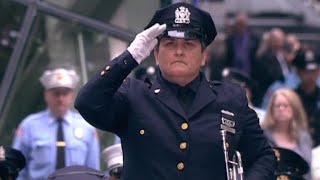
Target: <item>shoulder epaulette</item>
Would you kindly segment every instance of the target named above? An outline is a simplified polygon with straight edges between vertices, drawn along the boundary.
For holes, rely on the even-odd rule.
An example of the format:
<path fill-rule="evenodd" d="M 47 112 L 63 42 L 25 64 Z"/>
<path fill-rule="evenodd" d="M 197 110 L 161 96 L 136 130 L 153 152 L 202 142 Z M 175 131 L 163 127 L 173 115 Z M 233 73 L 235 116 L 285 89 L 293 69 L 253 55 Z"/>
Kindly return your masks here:
<path fill-rule="evenodd" d="M 210 81 L 208 82 L 212 85 L 221 85 L 223 83 L 220 81 L 215 80 L 214 81 Z"/>

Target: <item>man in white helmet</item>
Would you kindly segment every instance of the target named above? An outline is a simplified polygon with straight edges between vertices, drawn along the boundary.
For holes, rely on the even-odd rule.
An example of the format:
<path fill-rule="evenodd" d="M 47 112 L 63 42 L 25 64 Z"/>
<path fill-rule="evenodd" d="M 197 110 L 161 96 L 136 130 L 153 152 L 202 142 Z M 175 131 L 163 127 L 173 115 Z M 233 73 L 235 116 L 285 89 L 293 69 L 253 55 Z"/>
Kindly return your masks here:
<path fill-rule="evenodd" d="M 75 71 L 59 68 L 58 69 L 48 70 L 44 72 L 40 78 L 40 81 L 44 88 L 44 99 L 48 108 L 40 112 L 32 114 L 23 119 L 19 126 L 14 139 L 13 147 L 21 151 L 24 155 L 26 159 L 26 166 L 19 175 L 18 179 L 28 179 L 37 180 L 46 179 L 52 173 L 58 169 L 73 165 L 81 165 L 93 168 L 99 170 L 100 166 L 99 161 L 99 144 L 95 128 L 91 126 L 77 113 L 70 110 L 70 106 L 73 102 L 74 98 L 74 90 L 79 82 L 79 78 Z"/>
<path fill-rule="evenodd" d="M 107 166 L 107 172 L 110 177 L 110 180 L 118 180 L 122 177 L 121 176 L 123 165 L 123 154 L 121 146 L 121 144 L 115 144 L 106 148 L 102 153 L 102 157 L 105 162 Z"/>

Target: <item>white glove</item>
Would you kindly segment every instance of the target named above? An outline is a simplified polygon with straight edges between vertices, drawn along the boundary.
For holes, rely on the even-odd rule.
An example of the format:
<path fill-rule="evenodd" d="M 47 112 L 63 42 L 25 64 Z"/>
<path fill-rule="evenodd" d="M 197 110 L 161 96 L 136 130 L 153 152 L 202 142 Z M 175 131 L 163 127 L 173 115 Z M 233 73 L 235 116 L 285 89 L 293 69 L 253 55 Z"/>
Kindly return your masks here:
<path fill-rule="evenodd" d="M 147 57 L 149 56 L 151 51 L 153 50 L 156 45 L 158 41 L 156 37 L 163 33 L 164 32 L 166 28 L 166 24 L 159 25 L 157 22 L 156 24 L 136 35 L 135 39 L 133 41 L 127 49 L 133 57 L 137 62 L 139 64 Z"/>

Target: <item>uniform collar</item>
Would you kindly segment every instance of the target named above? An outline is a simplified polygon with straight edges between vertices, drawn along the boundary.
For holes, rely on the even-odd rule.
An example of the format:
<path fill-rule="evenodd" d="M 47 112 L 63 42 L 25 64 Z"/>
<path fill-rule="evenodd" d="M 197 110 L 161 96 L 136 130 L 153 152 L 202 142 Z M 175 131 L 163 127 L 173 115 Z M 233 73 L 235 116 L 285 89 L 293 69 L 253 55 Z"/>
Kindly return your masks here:
<path fill-rule="evenodd" d="M 173 94 L 177 94 L 179 89 L 184 87 L 177 84 L 170 82 L 163 77 L 159 69 L 158 72 L 158 76 L 162 82 L 166 83 L 169 88 L 175 93 Z M 199 74 L 195 79 L 188 83 L 185 87 L 188 87 L 191 91 L 192 89 L 192 92 L 196 93 L 201 83 L 201 79 L 202 79 L 200 75 L 200 72 Z"/>
<path fill-rule="evenodd" d="M 66 124 L 71 124 L 72 120 L 72 114 L 70 110 L 68 110 L 62 119 L 64 120 L 62 121 L 68 123 Z M 49 124 L 53 124 L 55 123 L 57 118 L 53 116 L 53 115 L 49 109 L 46 109 L 46 112 L 49 118 L 48 124 L 49 122 Z"/>
<path fill-rule="evenodd" d="M 202 73 L 200 71 L 199 77 L 196 78 L 195 83 L 190 86 L 199 88 L 196 91 L 195 98 L 191 107 L 191 110 L 189 114 L 188 112 L 188 117 L 187 116 L 185 112 L 179 103 L 176 95 L 164 78 L 162 77 L 160 72 L 157 72 L 156 82 L 152 85 L 151 90 L 156 98 L 165 105 L 172 110 L 184 118 L 189 118 L 190 118 L 197 113 L 203 108 L 216 99 L 216 92 L 212 86 L 206 79 Z"/>

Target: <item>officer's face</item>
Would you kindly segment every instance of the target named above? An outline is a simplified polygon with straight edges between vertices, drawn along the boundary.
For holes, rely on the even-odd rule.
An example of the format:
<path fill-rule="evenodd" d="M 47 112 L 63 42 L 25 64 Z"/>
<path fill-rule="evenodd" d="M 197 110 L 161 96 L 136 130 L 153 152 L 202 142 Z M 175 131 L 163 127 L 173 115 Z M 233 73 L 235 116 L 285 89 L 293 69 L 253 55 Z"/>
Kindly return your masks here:
<path fill-rule="evenodd" d="M 155 49 L 154 53 L 156 62 L 160 69 L 164 78 L 170 81 L 181 85 L 185 85 L 194 79 L 199 73 L 200 69 L 205 63 L 206 58 L 207 54 L 206 50 L 203 50 L 201 43 L 197 38 L 192 40 L 177 38 L 169 38 L 165 37 L 160 39 L 159 46 Z"/>
<path fill-rule="evenodd" d="M 72 90 L 68 88 L 54 88 L 52 89 L 46 90 L 44 94 L 47 105 L 54 115 L 58 117 L 62 117 L 66 112 L 71 105 L 73 101 L 73 97 L 74 95 L 73 90 Z"/>
<path fill-rule="evenodd" d="M 282 94 L 277 94 L 275 98 L 272 105 L 273 105 L 273 116 L 277 124 L 278 123 L 290 123 L 292 120 L 294 116 L 293 108 L 292 107 L 287 99 L 287 97 Z"/>

